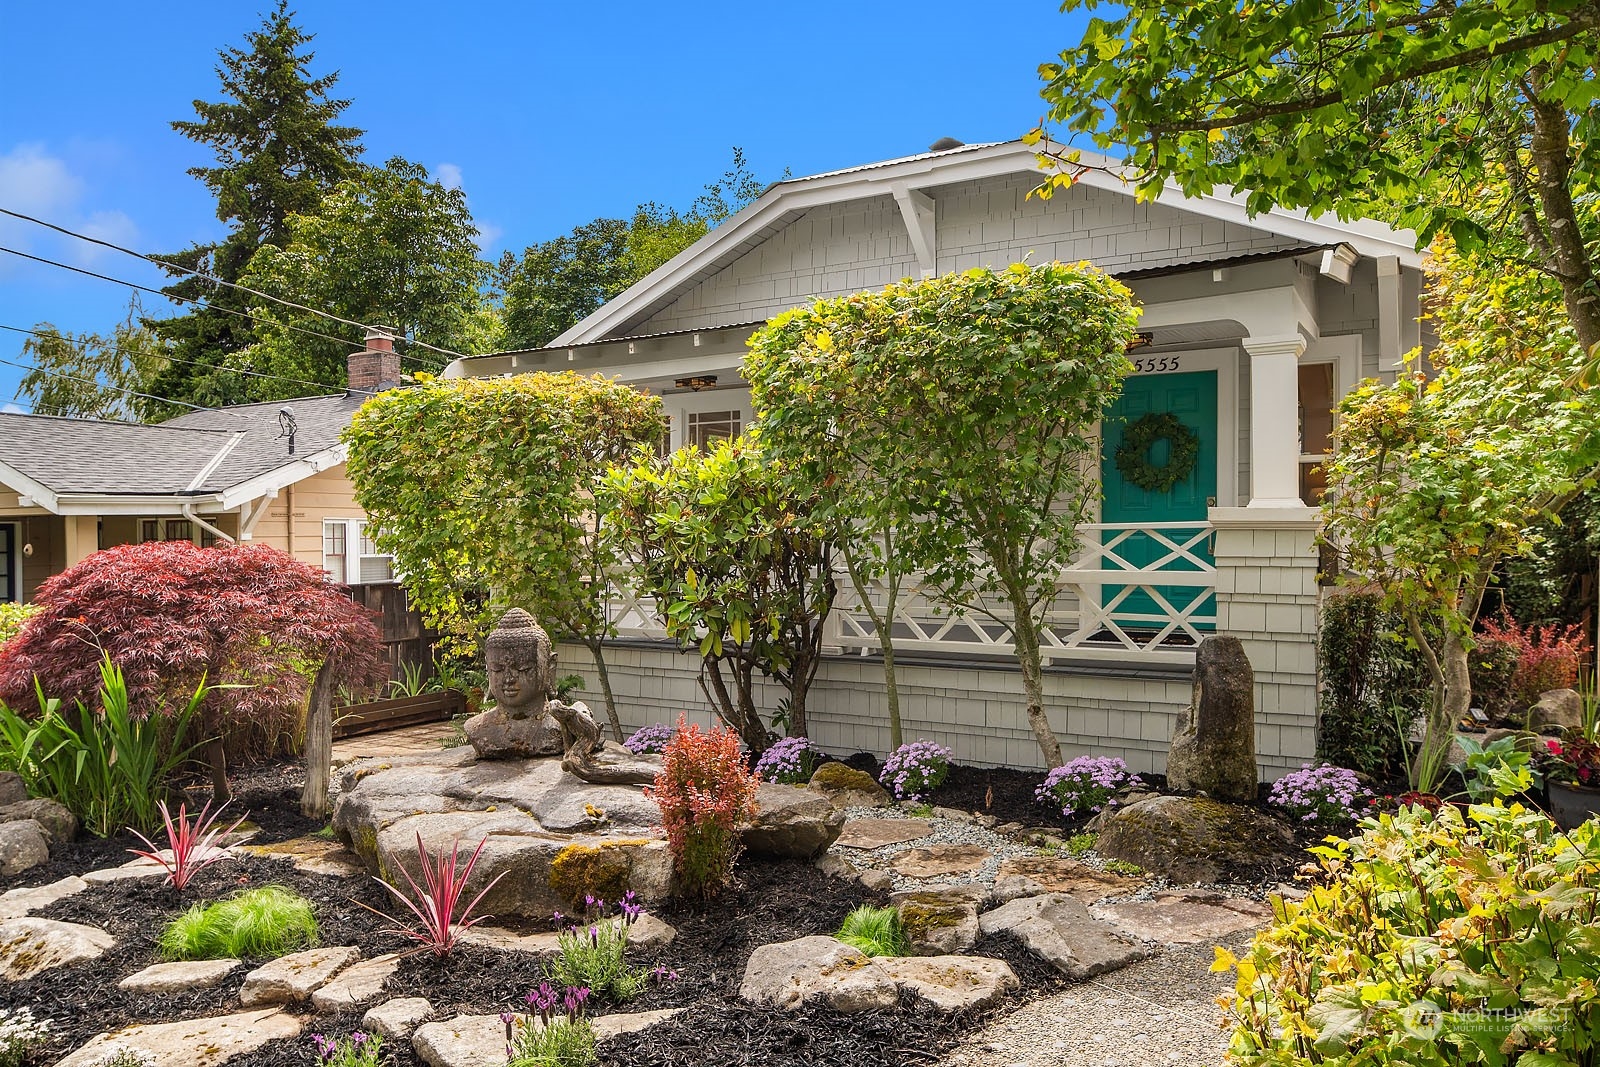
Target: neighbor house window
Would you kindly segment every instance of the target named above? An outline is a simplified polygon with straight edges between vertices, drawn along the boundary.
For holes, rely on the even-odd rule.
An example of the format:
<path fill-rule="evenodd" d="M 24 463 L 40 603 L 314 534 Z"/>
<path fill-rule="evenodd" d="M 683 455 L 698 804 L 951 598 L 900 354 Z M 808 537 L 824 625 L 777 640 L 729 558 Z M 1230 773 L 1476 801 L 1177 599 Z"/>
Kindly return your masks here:
<path fill-rule="evenodd" d="M 394 581 L 393 557 L 380 551 L 368 534 L 365 519 L 330 519 L 323 522 L 323 567 L 331 581 L 342 584 L 367 584 Z"/>
<path fill-rule="evenodd" d="M 739 435 L 742 426 L 740 410 L 727 411 L 692 412 L 687 415 L 685 445 L 694 445 L 708 450 L 715 441 L 732 439 Z"/>
<path fill-rule="evenodd" d="M 1331 456 L 1332 442 L 1335 366 L 1331 363 L 1302 364 L 1299 368 L 1299 412 L 1300 432 L 1299 487 L 1301 500 L 1308 505 L 1320 505 L 1326 488 L 1325 466 Z"/>
<path fill-rule="evenodd" d="M 14 602 L 20 599 L 20 582 L 18 560 L 16 524 L 0 524 L 0 603 Z"/>

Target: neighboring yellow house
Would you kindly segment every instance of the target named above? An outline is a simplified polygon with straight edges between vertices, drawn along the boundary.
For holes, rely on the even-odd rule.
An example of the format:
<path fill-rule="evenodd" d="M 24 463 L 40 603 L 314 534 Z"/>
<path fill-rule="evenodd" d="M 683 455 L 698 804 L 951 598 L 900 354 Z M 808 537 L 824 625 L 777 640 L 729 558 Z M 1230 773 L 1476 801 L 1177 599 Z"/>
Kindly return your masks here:
<path fill-rule="evenodd" d="M 349 365 L 351 388 L 347 393 L 201 411 L 151 425 L 0 413 L 0 601 L 29 601 L 40 583 L 102 548 L 151 540 L 189 540 L 204 546 L 223 540 L 264 542 L 326 571 L 332 581 L 354 584 L 392 581 L 391 561 L 365 537 L 365 518 L 345 473 L 345 447 L 338 438 L 364 400 L 399 380 L 399 363 L 390 334 L 372 330 L 366 351 L 351 354 Z"/>

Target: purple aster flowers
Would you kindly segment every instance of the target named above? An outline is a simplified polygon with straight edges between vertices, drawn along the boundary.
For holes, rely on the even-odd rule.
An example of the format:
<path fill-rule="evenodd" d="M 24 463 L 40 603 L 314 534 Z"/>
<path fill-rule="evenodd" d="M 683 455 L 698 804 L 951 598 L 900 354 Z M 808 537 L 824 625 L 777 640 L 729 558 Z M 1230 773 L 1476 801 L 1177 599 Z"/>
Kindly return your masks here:
<path fill-rule="evenodd" d="M 947 778 L 952 751 L 947 748 L 929 740 L 920 739 L 902 745 L 889 755 L 880 774 L 880 782 L 899 799 L 921 801 Z"/>
<path fill-rule="evenodd" d="M 1108 805 L 1115 806 L 1115 795 L 1136 779 L 1122 759 L 1115 757 L 1080 756 L 1048 772 L 1043 783 L 1035 791 L 1036 799 L 1041 803 L 1060 810 L 1063 816 L 1070 818 L 1098 812 Z"/>

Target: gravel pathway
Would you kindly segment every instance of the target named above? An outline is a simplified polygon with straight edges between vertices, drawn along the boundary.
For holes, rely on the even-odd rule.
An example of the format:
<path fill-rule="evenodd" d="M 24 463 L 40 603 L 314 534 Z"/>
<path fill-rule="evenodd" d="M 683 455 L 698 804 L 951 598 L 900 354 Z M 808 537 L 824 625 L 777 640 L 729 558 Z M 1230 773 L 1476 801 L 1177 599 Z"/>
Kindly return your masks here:
<path fill-rule="evenodd" d="M 1208 972 L 1215 955 L 1210 945 L 1166 946 L 1150 959 L 1029 1003 L 972 1037 L 941 1061 L 940 1067 L 1173 1067 L 1215 1067 L 1223 1062 L 1228 1032 L 1219 1026 L 1221 1014 L 1214 997 L 1232 990 L 1227 975 Z M 1248 933 L 1221 942 L 1237 952 L 1250 942 Z"/>

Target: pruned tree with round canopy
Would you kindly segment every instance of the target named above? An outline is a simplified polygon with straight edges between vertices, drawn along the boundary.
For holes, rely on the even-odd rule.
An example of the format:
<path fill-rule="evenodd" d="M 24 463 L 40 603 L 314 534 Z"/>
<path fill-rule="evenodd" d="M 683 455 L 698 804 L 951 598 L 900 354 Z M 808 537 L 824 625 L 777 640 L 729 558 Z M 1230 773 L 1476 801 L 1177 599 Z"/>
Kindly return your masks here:
<path fill-rule="evenodd" d="M 836 535 L 861 602 L 872 603 L 867 583 L 880 578 L 896 593 L 902 576 L 921 571 L 921 589 L 949 610 L 985 616 L 1007 630 L 1023 673 L 1028 721 L 1048 766 L 1062 763 L 1060 745 L 1044 709 L 1041 643 L 1046 616 L 1059 595 L 1059 575 L 1079 547 L 1078 524 L 1087 520 L 1098 497 L 1098 421 L 1132 367 L 1124 354 L 1138 319 L 1128 289 L 1090 265 L 1050 264 L 967 271 L 828 300 L 779 315 L 752 339 L 746 370 L 757 406 L 764 447 L 815 486 L 839 528 Z M 892 597 L 873 609 L 893 697 Z"/>
<path fill-rule="evenodd" d="M 568 373 L 523 374 L 501 378 L 445 380 L 419 375 L 415 387 L 380 393 L 360 409 L 345 436 L 350 448 L 347 469 L 380 546 L 393 555 L 414 605 L 461 650 L 473 649 L 494 609 L 525 606 L 556 632 L 584 644 L 594 658 L 613 734 L 620 742 L 622 733 L 603 653 L 603 641 L 615 632 L 607 611 L 608 582 L 618 566 L 613 540 L 605 535 L 609 516 L 595 502 L 594 491 L 607 468 L 644 444 L 654 445 L 666 430 L 660 400 L 609 378 Z"/>

